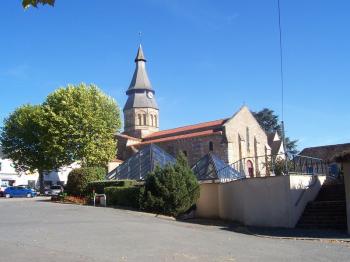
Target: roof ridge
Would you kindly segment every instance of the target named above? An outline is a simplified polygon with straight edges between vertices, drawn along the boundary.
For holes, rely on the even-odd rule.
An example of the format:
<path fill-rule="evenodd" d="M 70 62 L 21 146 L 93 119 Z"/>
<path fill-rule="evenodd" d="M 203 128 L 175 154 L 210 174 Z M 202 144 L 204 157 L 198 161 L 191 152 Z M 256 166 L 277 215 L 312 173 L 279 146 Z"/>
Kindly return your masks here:
<path fill-rule="evenodd" d="M 203 122 L 195 124 L 187 125 L 174 128 L 167 129 L 156 132 L 149 135 L 144 138 L 145 139 L 151 138 L 164 135 L 167 133 L 171 132 L 174 133 L 180 132 L 184 132 L 188 130 L 192 130 L 197 128 L 199 129 L 201 128 L 224 124 L 229 118 L 221 118 L 223 119 L 219 119 L 211 121 Z M 218 122 L 223 122 L 221 123 Z"/>
<path fill-rule="evenodd" d="M 317 146 L 307 147 L 302 150 L 308 149 L 317 148 L 331 147 L 342 146 L 349 145 L 350 147 L 350 143 L 343 143 L 339 144 L 333 144 L 327 145 Z"/>

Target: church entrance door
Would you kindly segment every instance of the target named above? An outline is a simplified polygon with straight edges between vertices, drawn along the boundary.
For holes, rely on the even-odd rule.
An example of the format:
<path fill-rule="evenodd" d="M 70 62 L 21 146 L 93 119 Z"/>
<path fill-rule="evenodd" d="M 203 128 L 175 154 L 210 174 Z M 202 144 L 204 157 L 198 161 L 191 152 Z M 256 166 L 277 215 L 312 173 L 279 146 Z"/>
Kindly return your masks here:
<path fill-rule="evenodd" d="M 250 178 L 254 177 L 254 171 L 253 164 L 251 160 L 248 160 L 247 162 L 247 166 L 248 174 Z"/>

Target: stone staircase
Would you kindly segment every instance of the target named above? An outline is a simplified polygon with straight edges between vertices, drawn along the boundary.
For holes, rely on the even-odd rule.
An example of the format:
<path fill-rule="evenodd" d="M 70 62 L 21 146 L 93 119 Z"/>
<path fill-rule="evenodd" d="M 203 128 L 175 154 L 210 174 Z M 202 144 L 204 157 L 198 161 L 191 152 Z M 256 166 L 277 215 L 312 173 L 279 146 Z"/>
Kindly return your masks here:
<path fill-rule="evenodd" d="M 345 190 L 344 183 L 339 181 L 335 182 L 326 182 L 321 188 L 318 195 L 314 201 L 308 203 L 297 225 L 298 228 L 323 229 L 331 229 L 346 230 L 347 226 L 346 209 Z"/>

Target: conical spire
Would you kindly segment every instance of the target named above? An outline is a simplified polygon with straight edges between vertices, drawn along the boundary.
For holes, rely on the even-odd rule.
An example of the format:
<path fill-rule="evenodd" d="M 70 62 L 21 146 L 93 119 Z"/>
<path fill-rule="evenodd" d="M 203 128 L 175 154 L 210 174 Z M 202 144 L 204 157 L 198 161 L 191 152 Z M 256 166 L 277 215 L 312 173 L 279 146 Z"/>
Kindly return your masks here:
<path fill-rule="evenodd" d="M 150 108 L 159 109 L 154 96 L 155 93 L 153 89 L 146 70 L 146 61 L 141 44 L 138 49 L 137 54 L 135 59 L 136 67 L 133 76 L 132 80 L 126 93 L 128 95 L 128 99 L 124 108 L 124 110 L 135 108 Z"/>
<path fill-rule="evenodd" d="M 142 61 L 146 62 L 147 60 L 145 58 L 141 44 L 140 43 L 138 50 L 137 55 L 135 59 L 135 62 Z"/>
<path fill-rule="evenodd" d="M 142 48 L 141 44 L 138 49 L 137 55 L 135 59 L 136 66 L 131 83 L 126 93 L 128 94 L 133 90 L 137 89 L 138 90 L 146 90 L 150 91 L 154 93 L 153 89 L 147 74 L 146 67 L 145 65 L 146 61 Z"/>

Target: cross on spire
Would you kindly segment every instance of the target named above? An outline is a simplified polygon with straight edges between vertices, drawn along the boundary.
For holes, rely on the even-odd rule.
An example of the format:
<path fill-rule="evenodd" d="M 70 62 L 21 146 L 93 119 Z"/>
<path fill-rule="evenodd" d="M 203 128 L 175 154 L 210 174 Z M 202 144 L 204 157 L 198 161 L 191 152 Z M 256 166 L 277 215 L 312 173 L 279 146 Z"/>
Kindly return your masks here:
<path fill-rule="evenodd" d="M 141 46 L 142 42 L 142 31 L 139 31 L 138 36 L 139 34 L 139 43 Z"/>

